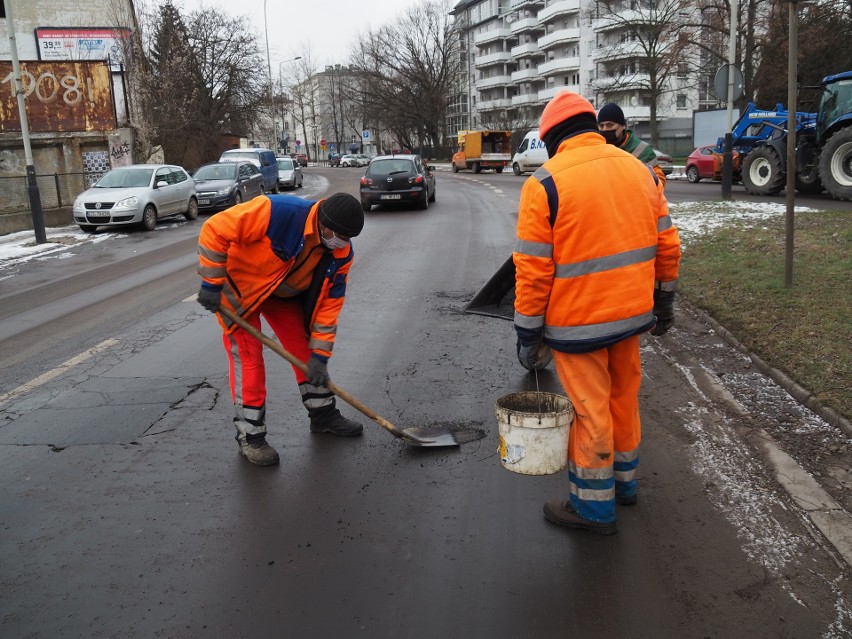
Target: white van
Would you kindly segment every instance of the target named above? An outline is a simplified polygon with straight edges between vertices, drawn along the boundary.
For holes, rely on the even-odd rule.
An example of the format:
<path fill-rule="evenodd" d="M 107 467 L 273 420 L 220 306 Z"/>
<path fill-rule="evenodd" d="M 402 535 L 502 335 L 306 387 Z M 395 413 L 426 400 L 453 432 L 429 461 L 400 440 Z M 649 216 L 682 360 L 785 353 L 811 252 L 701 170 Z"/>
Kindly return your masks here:
<path fill-rule="evenodd" d="M 538 129 L 527 133 L 512 159 L 512 167 L 515 175 L 521 175 L 526 172 L 533 172 L 540 167 L 549 159 L 545 144 L 539 138 L 539 134 Z"/>

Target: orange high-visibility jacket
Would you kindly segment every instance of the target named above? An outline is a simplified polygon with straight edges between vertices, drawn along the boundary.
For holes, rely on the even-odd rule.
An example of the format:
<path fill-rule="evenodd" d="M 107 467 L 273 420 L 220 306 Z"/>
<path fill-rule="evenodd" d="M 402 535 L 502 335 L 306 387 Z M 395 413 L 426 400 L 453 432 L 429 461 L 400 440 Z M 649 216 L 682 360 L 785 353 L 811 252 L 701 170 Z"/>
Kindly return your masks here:
<path fill-rule="evenodd" d="M 212 216 L 203 224 L 198 243 L 199 265 L 198 272 L 203 279 L 202 286 L 223 292 L 222 303 L 242 316 L 250 315 L 284 281 L 293 268 L 300 264 L 300 254 L 306 236 L 316 231 L 318 204 L 292 196 L 275 195 L 258 197 Z M 354 256 L 351 241 L 347 246 L 328 253 L 315 269 L 311 287 L 305 296 L 306 331 L 312 351 L 323 358 L 330 358 L 337 329 L 337 319 L 343 306 L 348 275 Z M 219 322 L 228 333 L 237 326 L 219 316 Z"/>
<path fill-rule="evenodd" d="M 656 322 L 652 312 L 654 288 L 676 291 L 680 254 L 679 236 L 671 221 L 662 187 L 649 168 L 627 152 L 607 144 L 599 134 L 589 132 L 572 136 L 561 143 L 556 154 L 525 182 L 521 193 L 514 260 L 516 268 L 515 326 L 521 343 L 532 344 L 542 338 L 552 348 L 565 352 L 589 352 L 652 328 Z"/>

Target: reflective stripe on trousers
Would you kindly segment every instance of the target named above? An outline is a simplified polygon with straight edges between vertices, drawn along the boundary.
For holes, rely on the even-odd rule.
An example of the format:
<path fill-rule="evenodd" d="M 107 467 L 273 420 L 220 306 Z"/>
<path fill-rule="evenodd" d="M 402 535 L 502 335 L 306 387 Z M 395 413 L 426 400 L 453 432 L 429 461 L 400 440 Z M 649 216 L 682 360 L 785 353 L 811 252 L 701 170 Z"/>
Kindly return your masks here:
<path fill-rule="evenodd" d="M 638 396 L 641 380 L 641 365 L 639 347 L 639 336 L 633 336 L 606 348 L 576 355 L 553 350 L 553 357 L 559 379 L 574 407 L 575 417 L 569 436 L 569 491 L 571 504 L 580 516 L 593 522 L 615 522 L 615 495 L 626 497 L 636 494 L 635 472 L 638 464 L 638 447 L 641 435 L 638 401 Z"/>
<path fill-rule="evenodd" d="M 229 374 L 232 398 L 235 410 L 234 422 L 239 438 L 243 439 L 247 436 L 262 435 L 266 433 L 265 418 L 266 374 L 262 343 L 238 327 L 233 333 L 223 335 L 223 343 L 229 358 Z M 304 362 L 312 355 L 305 332 L 301 302 L 293 299 L 278 299 L 272 298 L 263 302 L 258 310 L 245 318 L 248 323 L 261 331 L 261 315 L 285 349 Z M 308 410 L 329 409 L 334 406 L 334 397 L 326 388 L 313 386 L 307 383 L 304 373 L 292 366 L 304 405 Z"/>

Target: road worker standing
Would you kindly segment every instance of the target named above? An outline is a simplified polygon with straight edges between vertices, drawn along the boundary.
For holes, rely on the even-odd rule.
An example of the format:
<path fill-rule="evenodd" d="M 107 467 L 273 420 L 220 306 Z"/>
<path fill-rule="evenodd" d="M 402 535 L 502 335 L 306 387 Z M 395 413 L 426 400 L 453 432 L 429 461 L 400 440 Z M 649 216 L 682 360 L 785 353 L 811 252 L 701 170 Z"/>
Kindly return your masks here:
<path fill-rule="evenodd" d="M 360 436 L 364 427 L 340 414 L 328 387 L 327 363 L 332 352 L 354 252 L 349 238 L 359 235 L 365 222 L 361 203 L 351 195 L 339 193 L 317 203 L 285 195 L 260 196 L 210 217 L 203 225 L 198 243 L 199 269 L 202 281 L 197 301 L 214 313 L 224 304 L 260 331 L 262 316 L 285 348 L 308 365 L 308 374 L 294 367 L 302 400 L 310 419 L 310 431 L 345 436 Z M 223 343 L 229 359 L 231 391 L 235 409 L 234 422 L 241 454 L 255 465 L 277 465 L 280 455 L 266 442 L 266 382 L 262 343 L 220 315 L 219 321 L 224 330 Z"/>
<path fill-rule="evenodd" d="M 569 438 L 569 498 L 548 501 L 544 507 L 545 518 L 558 525 L 606 534 L 616 533 L 616 504 L 636 504 L 637 490 L 635 475 L 639 459 L 640 425 L 638 398 L 641 376 L 639 336 L 646 331 L 662 336 L 674 323 L 673 307 L 680 259 L 680 240 L 671 220 L 660 180 L 638 159 L 606 142 L 598 131 L 595 110 L 585 98 L 568 91 L 557 94 L 545 107 L 538 130 L 551 158 L 526 181 L 521 192 L 514 259 L 516 270 L 515 326 L 519 344 L 518 357 L 527 369 L 539 369 L 547 364 L 542 344 L 550 347 L 558 376 L 576 411 Z"/>
<path fill-rule="evenodd" d="M 610 103 L 603 106 L 598 114 L 598 129 L 609 144 L 613 144 L 629 153 L 644 163 L 656 173 L 664 187 L 666 183 L 666 177 L 652 146 L 639 138 L 630 130 L 626 126 L 626 119 L 622 110 L 617 104 Z"/>

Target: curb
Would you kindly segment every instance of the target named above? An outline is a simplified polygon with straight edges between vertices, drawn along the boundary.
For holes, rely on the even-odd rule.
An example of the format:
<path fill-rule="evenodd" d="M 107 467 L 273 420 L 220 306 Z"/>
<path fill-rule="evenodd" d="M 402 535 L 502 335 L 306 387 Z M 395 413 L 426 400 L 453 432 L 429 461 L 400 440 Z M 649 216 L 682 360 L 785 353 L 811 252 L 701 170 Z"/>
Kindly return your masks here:
<path fill-rule="evenodd" d="M 711 326 L 725 341 L 742 353 L 748 356 L 759 370 L 771 378 L 801 404 L 816 414 L 829 424 L 842 430 L 847 436 L 852 437 L 852 423 L 844 417 L 831 408 L 823 405 L 811 392 L 804 388 L 781 371 L 769 365 L 738 341 L 734 335 L 706 312 L 681 299 L 679 302 L 686 304 L 690 310 Z"/>

